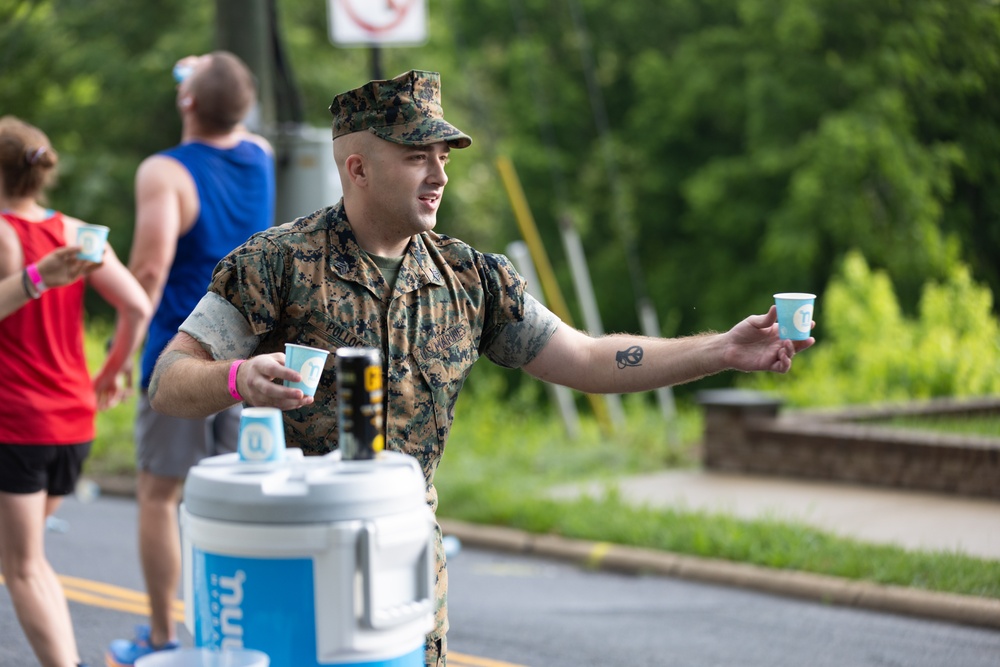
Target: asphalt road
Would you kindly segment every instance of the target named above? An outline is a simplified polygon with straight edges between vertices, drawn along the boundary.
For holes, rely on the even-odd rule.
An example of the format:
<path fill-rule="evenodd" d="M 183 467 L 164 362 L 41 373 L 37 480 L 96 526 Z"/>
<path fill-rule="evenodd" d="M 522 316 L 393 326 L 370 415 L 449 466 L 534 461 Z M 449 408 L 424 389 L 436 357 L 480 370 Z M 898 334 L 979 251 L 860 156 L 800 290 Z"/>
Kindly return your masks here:
<path fill-rule="evenodd" d="M 637 576 L 587 571 L 565 563 L 466 549 L 450 561 L 451 648 L 531 667 L 666 667 L 671 666 L 724 667 L 997 667 L 1000 663 L 1000 632 L 996 631 L 800 601 L 758 593 L 655 576 Z"/>
<path fill-rule="evenodd" d="M 587 571 L 566 563 L 466 548 L 450 560 L 451 598 L 450 667 L 724 666 L 993 667 L 1000 665 L 1000 631 L 831 606 L 661 577 L 646 577 Z M 67 532 L 48 532 L 48 554 L 66 589 L 83 658 L 97 667 L 108 640 L 130 634 L 132 625 L 143 621 L 141 584 L 136 553 L 134 502 L 127 499 L 102 497 L 87 505 L 70 498 L 57 514 Z M 0 594 L 0 666 L 9 667 L 36 666 L 5 592 Z"/>

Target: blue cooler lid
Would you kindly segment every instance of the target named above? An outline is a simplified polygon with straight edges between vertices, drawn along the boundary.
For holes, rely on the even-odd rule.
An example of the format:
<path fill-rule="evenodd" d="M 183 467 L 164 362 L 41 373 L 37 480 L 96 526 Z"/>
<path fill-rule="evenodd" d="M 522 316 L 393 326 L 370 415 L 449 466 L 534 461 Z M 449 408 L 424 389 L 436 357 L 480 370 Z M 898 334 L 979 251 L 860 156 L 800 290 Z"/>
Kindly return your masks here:
<path fill-rule="evenodd" d="M 414 457 L 399 452 L 383 451 L 370 460 L 342 460 L 338 450 L 321 457 L 304 457 L 299 449 L 289 448 L 283 461 L 260 463 L 241 461 L 236 453 L 207 458 L 190 469 L 184 487 L 184 506 L 192 516 L 224 521 L 254 523 L 310 523 L 358 520 L 410 511 L 424 503 L 426 486 L 422 470 Z"/>

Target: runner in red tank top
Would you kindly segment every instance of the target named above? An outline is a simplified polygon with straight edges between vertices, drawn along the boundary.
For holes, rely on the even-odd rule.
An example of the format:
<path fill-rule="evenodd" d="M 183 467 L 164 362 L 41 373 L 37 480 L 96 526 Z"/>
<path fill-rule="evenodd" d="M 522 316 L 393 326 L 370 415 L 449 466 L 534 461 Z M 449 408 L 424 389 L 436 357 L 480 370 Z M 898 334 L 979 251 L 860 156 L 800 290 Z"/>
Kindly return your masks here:
<path fill-rule="evenodd" d="M 81 221 L 43 207 L 37 201 L 52 182 L 58 157 L 42 131 L 13 117 L 0 117 L 0 351 L 5 371 L 0 377 L 0 568 L 24 633 L 41 665 L 81 665 L 67 604 L 56 575 L 45 558 L 44 541 L 45 521 L 66 494 L 72 492 L 95 435 L 95 410 L 113 406 L 126 395 L 118 384 L 117 376 L 131 365 L 152 310 L 144 291 L 108 246 L 100 265 L 75 259 L 76 248 L 65 248 L 68 238 L 74 239 Z M 85 283 L 76 279 L 84 275 L 100 296 L 115 308 L 117 315 L 114 342 L 102 367 L 91 381 L 84 354 L 83 303 Z"/>

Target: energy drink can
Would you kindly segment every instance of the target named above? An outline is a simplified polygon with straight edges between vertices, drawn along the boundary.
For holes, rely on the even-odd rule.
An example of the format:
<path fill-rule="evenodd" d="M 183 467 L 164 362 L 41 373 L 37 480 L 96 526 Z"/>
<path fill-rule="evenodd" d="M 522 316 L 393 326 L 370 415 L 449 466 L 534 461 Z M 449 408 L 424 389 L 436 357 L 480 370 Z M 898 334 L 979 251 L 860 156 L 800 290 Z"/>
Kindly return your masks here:
<path fill-rule="evenodd" d="M 335 356 L 337 378 L 339 445 L 343 460 L 358 460 L 371 459 L 384 448 L 383 392 L 381 355 L 378 349 L 369 347 L 339 348 Z"/>

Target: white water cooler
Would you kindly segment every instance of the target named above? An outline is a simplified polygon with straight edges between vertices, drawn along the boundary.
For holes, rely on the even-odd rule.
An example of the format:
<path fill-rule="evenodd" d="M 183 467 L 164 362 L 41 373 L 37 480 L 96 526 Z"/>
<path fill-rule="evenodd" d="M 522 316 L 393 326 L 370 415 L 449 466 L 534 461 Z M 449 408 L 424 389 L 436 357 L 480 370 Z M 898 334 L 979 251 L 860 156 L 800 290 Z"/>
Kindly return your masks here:
<path fill-rule="evenodd" d="M 425 481 L 416 459 L 400 453 L 382 452 L 372 461 L 343 461 L 338 451 L 323 457 L 303 457 L 300 450 L 288 449 L 284 461 L 265 463 L 241 462 L 236 454 L 210 457 L 191 469 L 186 480 L 181 515 L 186 625 L 198 647 L 259 649 L 270 657 L 270 667 L 423 667 L 424 636 L 433 628 L 433 515 L 425 501 Z"/>

